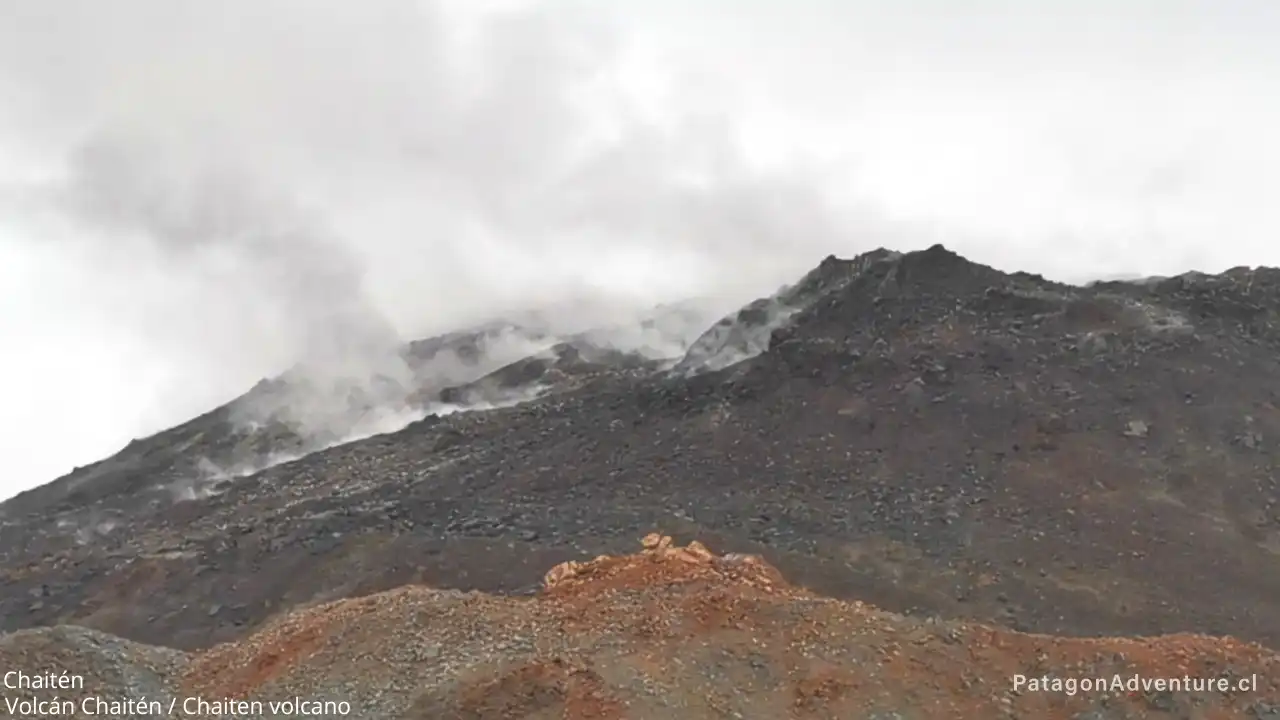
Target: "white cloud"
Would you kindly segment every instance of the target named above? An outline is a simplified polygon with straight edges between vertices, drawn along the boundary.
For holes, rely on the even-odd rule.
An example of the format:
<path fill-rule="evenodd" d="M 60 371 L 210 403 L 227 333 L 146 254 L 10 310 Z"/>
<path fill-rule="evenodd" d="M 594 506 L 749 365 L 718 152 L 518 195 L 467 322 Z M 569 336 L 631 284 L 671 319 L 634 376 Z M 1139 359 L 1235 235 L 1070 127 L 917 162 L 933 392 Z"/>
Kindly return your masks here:
<path fill-rule="evenodd" d="M 832 253 L 851 254 L 885 244 L 904 250 L 940 241 L 987 263 L 1065 278 L 1280 262 L 1280 212 L 1267 194 L 1280 184 L 1280 104 L 1271 88 L 1280 73 L 1280 7 L 1268 2 L 977 2 L 833 2 L 503 2 L 118 0 L 0 1 L 0 336 L 5 338 L 0 450 L 8 462 L 0 496 L 36 484 L 223 400 L 300 357 L 346 356 L 353 344 L 380 344 L 458 325 L 524 302 L 590 297 L 594 308 L 631 308 L 697 291 L 740 297 L 768 291 Z"/>

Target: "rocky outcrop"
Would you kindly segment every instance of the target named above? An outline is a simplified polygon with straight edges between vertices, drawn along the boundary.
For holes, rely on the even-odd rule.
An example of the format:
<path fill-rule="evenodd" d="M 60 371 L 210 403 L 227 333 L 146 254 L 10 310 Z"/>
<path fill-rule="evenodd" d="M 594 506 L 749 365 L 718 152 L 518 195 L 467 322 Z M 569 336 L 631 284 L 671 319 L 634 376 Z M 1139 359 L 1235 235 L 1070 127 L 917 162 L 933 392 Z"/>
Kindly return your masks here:
<path fill-rule="evenodd" d="M 769 592 L 787 587 L 778 571 L 758 556 L 737 554 L 718 556 L 696 540 L 683 547 L 675 545 L 672 537 L 651 533 L 641 540 L 643 551 L 637 556 L 601 556 L 589 562 L 570 561 L 554 566 L 543 579 L 544 592 L 553 595 L 599 592 L 624 586 L 642 585 L 658 581 L 669 582 L 689 581 L 696 578 L 746 585 Z"/>

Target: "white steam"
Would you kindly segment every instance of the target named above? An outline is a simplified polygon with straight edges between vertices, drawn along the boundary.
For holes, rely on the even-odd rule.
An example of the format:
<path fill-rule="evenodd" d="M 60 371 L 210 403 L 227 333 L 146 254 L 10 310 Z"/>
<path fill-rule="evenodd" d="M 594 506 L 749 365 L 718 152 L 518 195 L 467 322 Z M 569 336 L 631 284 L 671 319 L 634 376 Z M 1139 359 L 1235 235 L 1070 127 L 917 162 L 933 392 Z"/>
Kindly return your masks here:
<path fill-rule="evenodd" d="M 487 341 L 494 367 L 594 327 L 597 343 L 673 356 L 725 312 L 797 278 L 830 252 L 845 256 L 882 246 L 905 250 L 940 242 L 981 262 L 1068 279 L 1115 273 L 1164 274 L 1280 261 L 1280 219 L 1269 190 L 1280 185 L 1280 104 L 1271 88 L 1280 74 L 1280 5 L 1246 0 L 1021 4 L 976 0 L 961 12 L 942 0 L 831 3 L 509 2 L 402 0 L 114 0 L 0 1 L 0 389 L 0 449 L 7 461 L 0 497 L 37 484 L 239 395 L 259 380 L 289 370 L 293 389 L 249 410 L 244 423 L 277 417 L 316 435 L 355 436 L 413 418 L 411 396 L 425 385 L 467 382 L 481 369 L 446 353 L 417 366 L 395 351 L 403 342 L 537 309 L 542 338 L 499 333 Z M 653 305 L 693 296 L 706 301 L 644 325 Z M 752 352 L 749 338 L 727 338 L 726 350 Z"/>

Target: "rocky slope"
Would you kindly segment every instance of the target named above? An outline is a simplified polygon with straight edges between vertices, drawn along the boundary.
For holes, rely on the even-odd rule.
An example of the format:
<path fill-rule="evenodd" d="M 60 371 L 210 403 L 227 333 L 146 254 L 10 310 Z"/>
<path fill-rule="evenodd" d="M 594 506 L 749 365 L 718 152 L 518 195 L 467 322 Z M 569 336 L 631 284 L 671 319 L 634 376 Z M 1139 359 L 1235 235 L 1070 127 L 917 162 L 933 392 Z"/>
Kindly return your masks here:
<path fill-rule="evenodd" d="M 756 556 L 714 555 L 698 542 L 679 548 L 667 537 L 649 535 L 640 554 L 561 564 L 546 575 L 544 589 L 531 599 L 412 587 L 295 610 L 248 637 L 187 656 L 70 628 L 26 631 L 0 639 L 0 666 L 28 668 L 30 674 L 68 669 L 86 677 L 83 692 L 62 692 L 65 698 L 159 701 L 165 708 L 176 697 L 177 716 L 272 717 L 270 703 L 300 700 L 306 716 L 463 720 L 541 718 L 570 720 L 831 719 L 1016 718 L 1094 720 L 1145 718 L 1280 718 L 1280 655 L 1257 645 L 1191 635 L 1136 639 L 1073 639 L 1017 633 L 970 623 L 906 618 L 864 604 L 826 599 L 790 585 L 773 567 Z M 1174 686 L 1186 677 L 1214 683 L 1209 689 Z M 6 691 L 11 699 L 41 694 Z"/>
<path fill-rule="evenodd" d="M 663 364 L 597 353 L 585 358 L 572 342 L 540 360 L 519 360 L 482 387 L 524 387 L 554 371 L 536 399 L 510 407 L 427 417 L 398 431 L 340 445 L 182 495 L 167 490 L 203 458 L 235 457 L 236 444 L 250 443 L 257 459 L 286 447 L 269 433 L 232 428 L 224 410 L 133 445 L 117 456 L 0 506 L 0 630 L 74 622 L 142 642 L 194 649 L 241 637 L 286 609 L 421 582 L 437 587 L 509 593 L 531 592 L 551 564 L 625 550 L 639 534 L 658 526 L 729 552 L 760 553 L 800 586 L 905 613 L 975 619 L 1019 630 L 1075 635 L 1195 632 L 1232 635 L 1280 648 L 1280 502 L 1274 457 L 1280 432 L 1280 270 L 1261 269 L 1076 288 L 974 264 L 940 247 L 914 253 L 872 252 L 849 261 L 829 258 L 798 283 L 709 329 L 682 357 Z"/>

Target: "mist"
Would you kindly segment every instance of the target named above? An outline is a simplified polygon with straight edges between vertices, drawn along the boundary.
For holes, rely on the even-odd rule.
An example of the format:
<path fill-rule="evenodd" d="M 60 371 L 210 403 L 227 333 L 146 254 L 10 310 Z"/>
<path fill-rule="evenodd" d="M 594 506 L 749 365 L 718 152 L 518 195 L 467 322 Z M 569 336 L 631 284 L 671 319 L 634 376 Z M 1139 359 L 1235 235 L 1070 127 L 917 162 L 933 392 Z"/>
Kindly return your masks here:
<path fill-rule="evenodd" d="M 1280 8 L 1265 2 L 971 3 L 962 14 L 944 2 L 742 3 L 409 2 L 120 0 L 0 1 L 0 370 L 6 401 L 0 405 L 1 498 L 37 485 L 243 393 L 261 379 L 293 369 L 310 389 L 273 409 L 324 427 L 346 400 L 332 389 L 381 378 L 389 407 L 365 431 L 394 429 L 412 370 L 393 351 L 407 341 L 533 310 L 558 333 L 610 325 L 616 342 L 670 349 L 673 337 L 693 340 L 720 314 L 796 279 L 828 254 L 850 255 L 883 246 L 906 251 L 940 242 L 980 262 L 1070 281 L 1279 263 L 1279 128 Z M 660 338 L 639 337 L 634 323 L 655 305 L 701 297 L 699 319 Z"/>

